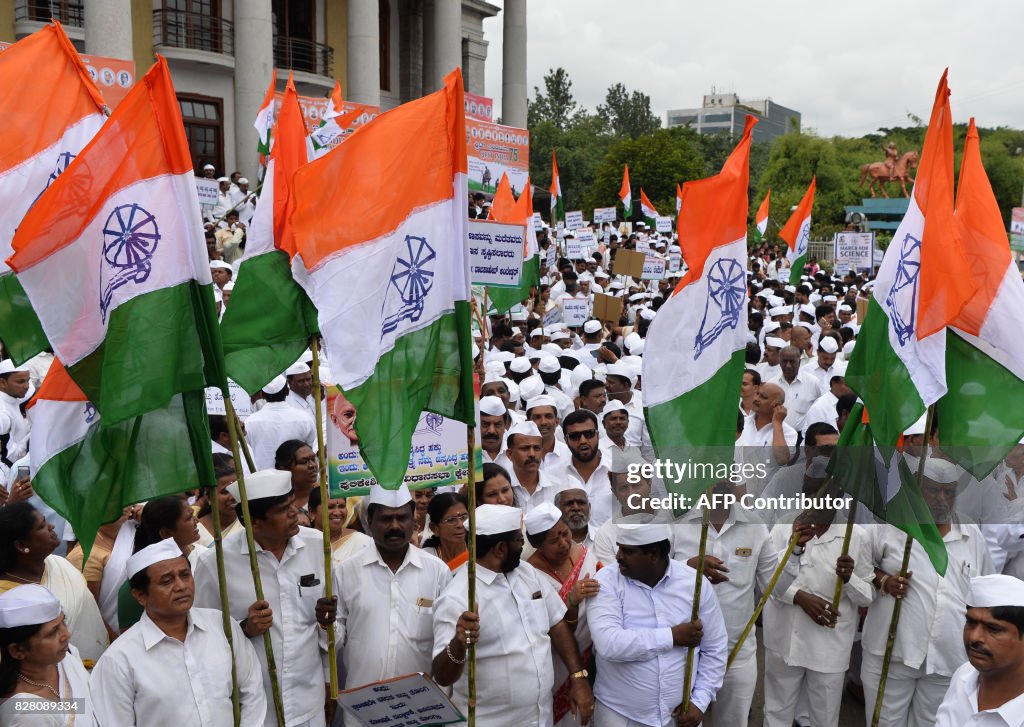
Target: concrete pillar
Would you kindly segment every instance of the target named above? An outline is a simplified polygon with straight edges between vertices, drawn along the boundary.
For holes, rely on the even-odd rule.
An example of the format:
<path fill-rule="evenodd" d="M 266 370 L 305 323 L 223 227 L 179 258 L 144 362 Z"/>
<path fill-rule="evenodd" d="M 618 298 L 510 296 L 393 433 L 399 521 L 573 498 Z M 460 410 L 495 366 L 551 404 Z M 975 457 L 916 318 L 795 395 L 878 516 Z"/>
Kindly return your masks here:
<path fill-rule="evenodd" d="M 132 15 L 131 0 L 91 0 L 84 3 L 85 52 L 89 54 L 126 60 L 133 60 L 132 26 L 131 19 Z M 138 69 L 140 75 L 146 71 L 149 67 Z"/>
<path fill-rule="evenodd" d="M 421 0 L 402 0 L 399 4 L 400 13 L 399 18 L 399 98 L 402 103 L 418 98 L 422 96 L 423 82 L 423 11 Z"/>
<path fill-rule="evenodd" d="M 380 106 L 380 65 L 379 6 L 377 0 L 348 0 L 347 66 L 348 80 L 347 99 L 355 102 Z"/>
<path fill-rule="evenodd" d="M 461 0 L 434 0 L 434 6 L 432 32 L 434 41 L 433 52 L 433 74 L 429 88 L 425 88 L 424 91 L 433 91 L 442 88 L 444 77 L 456 67 L 462 67 L 462 15 Z"/>
<path fill-rule="evenodd" d="M 432 89 L 434 76 L 435 42 L 433 29 L 434 7 L 434 0 L 423 0 L 423 53 L 422 80 L 420 90 L 420 96 Z"/>
<path fill-rule="evenodd" d="M 470 36 L 463 39 L 463 71 L 465 90 L 480 95 L 485 95 L 485 67 L 488 51 L 488 42 L 481 37 L 470 34 Z"/>
<path fill-rule="evenodd" d="M 505 0 L 503 22 L 503 48 L 501 118 L 505 125 L 523 128 L 527 126 L 527 54 L 526 50 L 527 34 L 526 0 Z"/>
<path fill-rule="evenodd" d="M 248 0 L 234 4 L 234 37 L 235 59 L 234 83 L 235 99 L 235 132 L 236 166 L 248 179 L 255 179 L 258 164 L 257 135 L 253 125 L 256 115 L 264 97 L 274 69 L 271 0 Z"/>

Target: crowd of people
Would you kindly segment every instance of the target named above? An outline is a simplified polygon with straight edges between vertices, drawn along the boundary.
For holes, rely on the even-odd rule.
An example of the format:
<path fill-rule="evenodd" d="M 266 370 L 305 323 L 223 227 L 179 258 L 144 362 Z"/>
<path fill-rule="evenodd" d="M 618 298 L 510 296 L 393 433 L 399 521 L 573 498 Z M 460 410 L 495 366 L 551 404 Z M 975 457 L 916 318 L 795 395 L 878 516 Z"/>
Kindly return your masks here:
<path fill-rule="evenodd" d="M 421 490 L 372 488 L 368 496 L 322 499 L 319 487 L 313 380 L 306 356 L 262 388 L 244 424 L 255 467 L 245 470 L 249 523 L 245 523 L 226 419 L 210 416 L 215 486 L 134 505 L 100 531 L 86 558 L 70 525 L 33 492 L 28 467 L 28 425 L 22 407 L 45 372 L 46 356 L 22 366 L 0 362 L 0 456 L 6 481 L 0 495 L 0 725 L 231 725 L 234 688 L 242 725 L 278 725 L 278 708 L 287 727 L 360 724 L 329 697 L 328 633 L 333 625 L 340 687 L 350 689 L 420 671 L 430 676 L 465 716 L 470 709 L 468 659 L 475 645 L 477 726 L 574 725 L 649 727 L 748 724 L 760 684 L 765 727 L 837 726 L 844 693 L 861 704 L 870 725 L 879 683 L 887 672 L 880 725 L 1023 725 L 1024 701 L 1024 443 L 981 482 L 943 457 L 936 429 L 920 421 L 904 433 L 902 455 L 921 465 L 921 493 L 945 543 L 950 565 L 940 576 L 916 541 L 903 568 L 906 535 L 860 507 L 749 509 L 723 496 L 681 515 L 656 503 L 677 484 L 641 474 L 656 457 L 643 412 L 644 339 L 684 270 L 652 282 L 613 273 L 618 250 L 639 250 L 671 261 L 679 251 L 671 239 L 641 225 L 599 228 L 600 246 L 575 261 L 556 255 L 534 296 L 504 314 L 486 310 L 483 290 L 476 298 L 475 362 L 480 380 L 478 443 L 484 465 L 475 485 L 476 610 L 468 605 L 469 494 L 463 486 Z M 858 312 L 873 286 L 865 271 L 836 275 L 811 264 L 796 286 L 772 247 L 753 249 L 749 265 L 747 368 L 728 407 L 736 406 L 735 461 L 760 465 L 756 476 L 715 484 L 713 495 L 755 494 L 781 503 L 801 494 L 839 493 L 825 469 L 856 399 L 843 378 L 858 332 Z M 621 298 L 619 319 L 565 321 L 563 298 Z M 237 265 L 215 235 L 210 262 L 221 306 L 227 306 Z M 890 664 L 882 665 L 895 603 L 902 610 Z M 39 705 L 80 699 L 76 721 Z M 262 588 L 252 578 L 246 528 L 252 533 Z M 223 534 L 223 579 L 214 545 L 215 517 Z M 323 553 L 324 508 L 333 558 L 328 574 Z M 562 234 L 540 230 L 541 259 Z M 739 642 L 765 592 L 760 626 Z M 698 558 L 706 520 L 705 557 Z"/>

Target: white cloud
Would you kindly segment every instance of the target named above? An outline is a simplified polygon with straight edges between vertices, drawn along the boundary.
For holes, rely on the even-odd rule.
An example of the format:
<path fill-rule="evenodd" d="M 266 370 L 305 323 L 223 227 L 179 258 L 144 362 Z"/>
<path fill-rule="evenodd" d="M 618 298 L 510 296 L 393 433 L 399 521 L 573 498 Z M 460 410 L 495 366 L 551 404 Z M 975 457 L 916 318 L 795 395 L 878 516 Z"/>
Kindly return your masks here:
<path fill-rule="evenodd" d="M 712 89 L 737 92 L 741 98 L 768 98 L 802 113 L 804 126 L 824 135 L 861 135 L 882 127 L 911 125 L 907 113 L 927 119 L 937 82 L 945 66 L 950 68 L 951 103 L 956 122 L 976 116 L 980 126 L 1021 126 L 1021 96 L 1024 92 L 1024 60 L 1018 50 L 1024 6 L 1017 2 L 983 0 L 967 3 L 950 0 L 864 0 L 858 3 L 812 2 L 805 0 L 681 2 L 634 0 L 626 4 L 605 0 L 533 0 L 528 3 L 528 87 L 541 86 L 547 70 L 561 66 L 568 71 L 577 100 L 592 111 L 603 100 L 607 88 L 617 82 L 650 95 L 654 112 L 664 120 L 666 109 L 700 106 L 702 96 Z M 496 113 L 501 105 L 501 14 L 483 24 L 490 45 L 486 74 L 487 95 L 494 97 Z"/>

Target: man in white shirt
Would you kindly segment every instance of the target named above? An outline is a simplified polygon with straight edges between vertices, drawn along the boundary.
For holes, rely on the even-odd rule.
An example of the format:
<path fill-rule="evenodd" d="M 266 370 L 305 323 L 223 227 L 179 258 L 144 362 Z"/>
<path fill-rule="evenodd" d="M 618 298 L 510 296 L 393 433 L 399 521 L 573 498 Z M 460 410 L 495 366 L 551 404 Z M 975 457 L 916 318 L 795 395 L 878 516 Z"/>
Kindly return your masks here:
<path fill-rule="evenodd" d="M 736 463 L 752 465 L 758 469 L 746 469 L 753 474 L 745 482 L 746 491 L 758 496 L 778 469 L 788 463 L 795 452 L 798 434 L 786 421 L 788 414 L 785 394 L 777 384 L 764 383 L 758 389 L 753 402 L 753 414 L 745 418 L 742 432 L 735 445 Z"/>
<path fill-rule="evenodd" d="M 555 469 L 542 470 L 540 466 L 542 454 L 542 438 L 540 430 L 534 422 L 528 421 L 515 424 L 510 428 L 506 437 L 507 444 L 505 453 L 511 466 L 508 470 L 516 501 L 526 515 L 534 507 L 542 502 L 553 503 L 555 493 L 564 488 L 564 480 L 559 472 Z"/>
<path fill-rule="evenodd" d="M 289 405 L 286 400 L 290 393 L 284 376 L 278 376 L 262 388 L 266 404 L 259 410 L 250 415 L 246 421 L 246 436 L 251 447 L 254 463 L 257 470 L 271 469 L 275 468 L 275 453 L 282 443 L 289 440 L 300 440 L 306 442 L 315 452 L 317 448 L 317 440 L 315 424 L 312 416 L 297 407 Z"/>
<path fill-rule="evenodd" d="M 285 720 L 288 727 L 325 727 L 327 712 L 333 714 L 334 704 L 328 700 L 327 625 L 335 620 L 337 596 L 330 600 L 324 597 L 325 579 L 322 536 L 318 531 L 299 527 L 289 471 L 264 470 L 245 477 L 257 557 L 265 600 L 256 601 L 245 532 L 238 532 L 224 538 L 223 554 L 231 613 L 255 648 L 260 661 L 268 707 L 264 727 L 277 727 L 276 714 L 263 640 L 263 632 L 270 631 Z M 220 608 L 220 601 L 215 549 L 211 548 L 201 554 L 195 569 L 196 603 L 203 607 Z M 227 489 L 238 503 L 242 502 L 236 482 Z M 342 592 L 335 572 L 334 594 Z"/>
<path fill-rule="evenodd" d="M 828 391 L 831 380 L 834 376 L 844 376 L 846 369 L 846 362 L 837 360 L 840 344 L 836 341 L 837 336 L 829 335 L 824 335 L 819 341 L 815 360 L 807 362 L 802 366 L 801 371 L 815 378 L 823 390 Z"/>
<path fill-rule="evenodd" d="M 339 580 L 346 586 L 339 594 L 338 627 L 345 641 L 344 658 L 347 669 L 345 688 L 350 689 L 373 682 L 415 672 L 430 672 L 432 658 L 434 605 L 451 578 L 451 573 L 446 563 L 410 544 L 415 528 L 415 506 L 407 486 L 403 483 L 398 490 L 386 490 L 377 484 L 371 489 L 366 512 L 369 530 L 373 543 L 342 563 L 339 569 Z M 346 715 L 346 725 L 357 725 L 358 721 Z"/>
<path fill-rule="evenodd" d="M 691 621 L 696 570 L 669 557 L 672 548 L 668 526 L 648 523 L 644 525 L 617 525 L 617 560 L 597 573 L 600 590 L 588 603 L 587 618 L 597 657 L 597 675 L 594 692 L 598 703 L 594 723 L 606 727 L 626 727 L 630 725 L 697 727 L 722 683 L 727 660 L 727 630 L 713 588 L 702 588 L 697 621 Z M 699 647 L 692 656 L 696 661 L 687 710 L 682 712 L 683 674 L 688 647 Z"/>
<path fill-rule="evenodd" d="M 937 713 L 935 727 L 963 727 L 969 725 L 980 727 L 1024 727 L 1024 582 L 1014 577 L 1000 574 L 972 578 L 967 612 L 962 637 L 969 661 L 960 667 L 953 676 L 949 689 Z"/>
<path fill-rule="evenodd" d="M 584 545 L 589 550 L 594 547 L 594 539 L 598 530 L 591 523 L 591 507 L 587 492 L 581 488 L 570 487 L 557 493 L 554 499 L 554 503 L 562 512 L 563 518 L 570 529 L 574 542 Z"/>
<path fill-rule="evenodd" d="M 779 364 L 779 360 L 782 350 L 787 345 L 784 339 L 770 336 L 765 339 L 764 352 L 764 360 L 756 365 L 755 368 L 760 374 L 763 382 L 769 381 L 777 376 L 781 375 L 781 368 Z"/>
<path fill-rule="evenodd" d="M 315 406 L 312 396 L 313 391 L 311 370 L 307 364 L 300 361 L 289 367 L 284 373 L 289 391 L 286 401 L 288 404 L 308 413 L 311 417 L 315 417 Z"/>
<path fill-rule="evenodd" d="M 840 397 L 852 392 L 845 382 L 845 377 L 838 375 L 833 375 L 828 382 L 828 391 L 819 398 L 810 408 L 804 418 L 802 433 L 806 439 L 809 427 L 817 423 L 825 423 L 838 429 L 838 422 L 839 414 L 836 406 Z"/>
<path fill-rule="evenodd" d="M 483 462 L 495 462 L 503 453 L 505 446 L 505 434 L 511 423 L 511 419 L 504 401 L 496 396 L 482 396 L 479 403 L 480 419 L 480 445 Z"/>
<path fill-rule="evenodd" d="M 522 513 L 518 508 L 487 504 L 477 507 L 476 520 L 477 580 L 476 593 L 481 615 L 467 614 L 467 567 L 459 568 L 435 605 L 432 674 L 440 686 L 453 685 L 453 701 L 465 715 L 468 696 L 467 680 L 463 670 L 469 641 L 476 642 L 477 724 L 493 727 L 550 727 L 553 713 L 552 694 L 554 683 L 552 648 L 556 651 L 570 673 L 572 712 L 587 724 L 593 714 L 594 702 L 574 633 L 563 619 L 566 609 L 549 579 L 521 559 L 525 540 L 521 529 Z"/>
<path fill-rule="evenodd" d="M 935 724 L 936 713 L 948 688 L 952 675 L 967 659 L 961 637 L 963 615 L 968 608 L 971 577 L 991 574 L 994 570 L 985 540 L 977 526 L 959 522 L 954 516 L 959 468 L 946 460 L 927 458 L 924 467 L 921 494 L 943 538 L 948 559 L 945 576 L 939 575 L 918 542 L 913 542 L 907 579 L 899 576 L 905 549 L 906 533 L 886 523 L 871 528 L 871 543 L 875 568 L 874 583 L 880 594 L 870 606 L 863 628 L 861 678 L 864 689 L 866 715 L 873 714 L 892 611 L 896 600 L 902 600 L 900 623 L 889 668 L 879 726 L 925 727 Z"/>
<path fill-rule="evenodd" d="M 543 394 L 530 398 L 526 403 L 525 411 L 528 420 L 536 425 L 542 437 L 541 448 L 542 449 L 540 467 L 541 471 L 551 470 L 560 478 L 563 470 L 570 463 L 572 455 L 566 444 L 558 440 L 556 433 L 559 427 L 560 419 L 556 403 L 550 396 Z"/>
<path fill-rule="evenodd" d="M 132 593 L 145 609 L 141 619 L 114 641 L 97 662 L 90 679 L 92 707 L 99 725 L 133 726 L 158 724 L 230 727 L 234 724 L 232 701 L 232 649 L 243 725 L 259 725 L 265 721 L 267 706 L 257 653 L 236 623 L 231 621 L 232 645 L 228 645 L 221 613 L 217 609 L 193 607 L 195 585 L 188 561 L 172 537 L 136 552 L 126 563 Z"/>
<path fill-rule="evenodd" d="M 795 346 L 788 346 L 781 352 L 780 361 L 782 374 L 768 382 L 779 386 L 784 393 L 787 412 L 786 423 L 796 431 L 800 431 L 806 414 L 815 401 L 824 393 L 824 388 L 815 377 L 801 370 L 801 353 Z"/>
<path fill-rule="evenodd" d="M 571 453 L 571 460 L 564 470 L 565 479 L 568 486 L 581 488 L 587 493 L 590 506 L 591 525 L 596 529 L 612 518 L 613 500 L 609 478 L 609 465 L 599 447 L 599 429 L 596 414 L 582 409 L 571 413 L 563 422 L 562 426 L 567 445 Z"/>
<path fill-rule="evenodd" d="M 30 372 L 25 366 L 15 366 L 11 359 L 0 360 L 0 474 L 5 480 L 13 463 L 25 455 L 28 450 L 30 427 L 29 421 L 22 412 L 21 404 L 30 388 Z"/>
<path fill-rule="evenodd" d="M 641 397 L 633 388 L 637 377 L 627 365 L 620 363 L 614 363 L 607 366 L 606 385 L 607 396 L 609 400 L 616 400 L 622 403 L 626 408 L 630 418 L 630 422 L 625 435 L 627 444 L 644 448 L 650 448 L 651 444 L 643 412 L 643 403 Z"/>

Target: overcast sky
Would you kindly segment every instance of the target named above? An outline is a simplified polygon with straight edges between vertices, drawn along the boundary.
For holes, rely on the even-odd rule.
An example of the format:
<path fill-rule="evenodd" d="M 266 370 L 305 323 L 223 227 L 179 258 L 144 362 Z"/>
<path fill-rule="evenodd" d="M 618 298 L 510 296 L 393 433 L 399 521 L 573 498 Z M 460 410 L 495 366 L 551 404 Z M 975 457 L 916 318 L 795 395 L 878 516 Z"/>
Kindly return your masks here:
<path fill-rule="evenodd" d="M 910 125 L 908 111 L 927 120 L 939 77 L 946 66 L 950 68 L 951 105 L 956 122 L 975 116 L 980 126 L 1024 127 L 1024 4 L 1018 0 L 864 0 L 840 3 L 829 0 L 702 0 L 694 3 L 669 0 L 528 0 L 528 83 L 530 99 L 550 68 L 565 67 L 572 81 L 575 98 L 591 111 L 603 101 L 607 87 L 617 82 L 650 95 L 653 112 L 665 123 L 666 109 L 697 107 L 712 88 L 752 99 L 767 97 L 802 113 L 802 126 L 825 136 L 856 136 L 885 127 Z M 494 98 L 496 118 L 501 104 L 501 40 L 502 14 L 483 23 L 489 47 L 485 94 Z"/>

